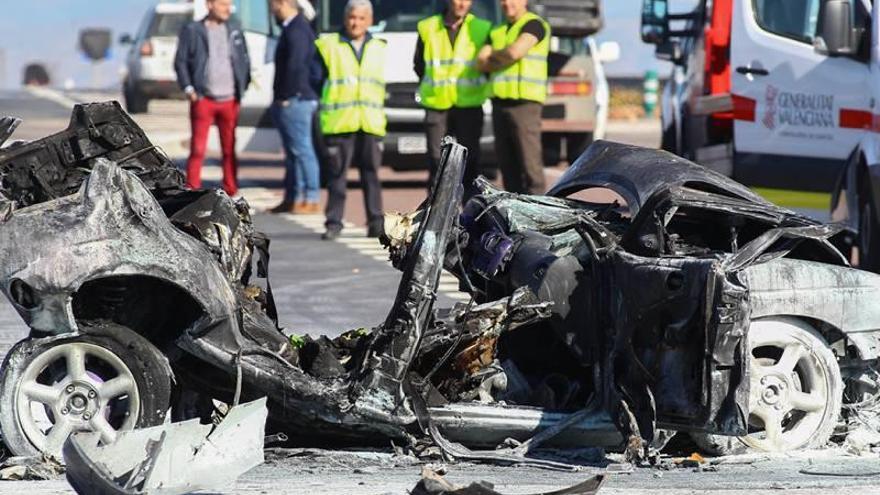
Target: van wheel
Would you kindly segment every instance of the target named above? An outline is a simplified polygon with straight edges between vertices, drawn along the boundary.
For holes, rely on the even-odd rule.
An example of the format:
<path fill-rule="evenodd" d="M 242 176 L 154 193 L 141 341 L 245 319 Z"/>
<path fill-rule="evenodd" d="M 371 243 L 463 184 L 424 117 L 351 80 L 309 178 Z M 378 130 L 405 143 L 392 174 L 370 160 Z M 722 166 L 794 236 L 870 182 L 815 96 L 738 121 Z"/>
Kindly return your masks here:
<path fill-rule="evenodd" d="M 119 431 L 158 425 L 163 423 L 170 404 L 172 374 L 167 360 L 155 346 L 130 329 L 110 322 L 89 322 L 80 324 L 81 335 L 28 339 L 18 342 L 6 356 L 0 374 L 0 428 L 4 442 L 12 454 L 18 456 L 48 455 L 61 459 L 62 446 L 71 433 L 82 431 L 100 432 L 103 443 L 113 442 Z"/>
<path fill-rule="evenodd" d="M 671 123 L 667 128 L 662 130 L 661 141 L 661 149 L 669 152 L 674 154 L 678 154 L 677 144 L 676 143 L 675 124 Z"/>
<path fill-rule="evenodd" d="M 773 317 L 753 321 L 749 328 L 750 358 L 749 434 L 741 437 L 699 434 L 692 434 L 693 439 L 705 453 L 717 455 L 731 455 L 750 451 L 767 452 L 782 452 L 826 445 L 837 423 L 842 405 L 843 384 L 836 358 L 823 338 L 809 325 L 795 318 Z"/>
<path fill-rule="evenodd" d="M 880 274 L 880 226 L 878 226 L 878 218 L 872 201 L 868 193 L 859 194 L 859 231 L 858 236 L 859 258 L 859 268 Z"/>
<path fill-rule="evenodd" d="M 553 167 L 558 165 L 562 159 L 562 135 L 557 133 L 542 133 L 541 139 L 542 143 L 542 156 L 545 167 Z"/>
<path fill-rule="evenodd" d="M 571 133 L 566 135 L 566 154 L 569 165 L 573 164 L 583 153 L 593 141 L 593 133 Z"/>
<path fill-rule="evenodd" d="M 145 95 L 130 87 L 127 84 L 123 86 L 123 90 L 126 110 L 129 114 L 136 114 L 147 113 L 149 100 Z"/>

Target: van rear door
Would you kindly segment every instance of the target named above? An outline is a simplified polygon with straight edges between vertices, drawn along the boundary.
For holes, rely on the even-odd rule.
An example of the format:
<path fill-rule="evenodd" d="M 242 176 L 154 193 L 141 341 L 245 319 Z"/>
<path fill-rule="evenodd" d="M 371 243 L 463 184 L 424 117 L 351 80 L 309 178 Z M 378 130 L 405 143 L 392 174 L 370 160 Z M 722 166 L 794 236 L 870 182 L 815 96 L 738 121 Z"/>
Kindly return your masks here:
<path fill-rule="evenodd" d="M 732 92 L 734 111 L 735 178 L 745 183 L 790 189 L 831 190 L 841 168 L 859 141 L 866 127 L 871 128 L 871 108 L 870 73 L 867 55 L 858 53 L 851 56 L 831 56 L 824 54 L 819 36 L 824 0 L 756 0 L 735 2 L 731 42 Z M 870 28 L 868 12 L 862 0 L 852 0 L 855 30 Z"/>

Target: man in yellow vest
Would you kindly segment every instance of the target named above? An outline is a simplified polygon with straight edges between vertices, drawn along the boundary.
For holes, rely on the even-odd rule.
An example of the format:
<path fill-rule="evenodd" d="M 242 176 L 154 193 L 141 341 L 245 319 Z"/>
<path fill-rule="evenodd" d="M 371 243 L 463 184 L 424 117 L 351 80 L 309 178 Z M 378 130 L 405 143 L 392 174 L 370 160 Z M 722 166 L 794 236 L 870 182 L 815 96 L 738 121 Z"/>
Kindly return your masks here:
<path fill-rule="evenodd" d="M 418 39 L 414 59 L 414 69 L 420 80 L 419 93 L 420 101 L 426 112 L 425 123 L 432 185 L 439 164 L 441 139 L 446 135 L 452 135 L 464 146 L 468 148 L 468 161 L 464 178 L 467 196 L 471 196 L 473 180 L 479 175 L 480 149 L 483 121 L 482 105 L 487 100 L 489 88 L 487 77 L 476 69 L 475 60 L 480 49 L 488 44 L 491 23 L 470 13 L 474 0 L 448 0 L 445 12 L 422 20 L 418 24 Z"/>
<path fill-rule="evenodd" d="M 491 44 L 480 51 L 477 62 L 478 69 L 491 74 L 494 137 L 497 157 L 501 170 L 505 187 L 508 191 L 520 193 L 543 194 L 545 189 L 541 141 L 541 110 L 547 94 L 548 59 L 551 33 L 547 22 L 527 9 L 529 0 L 499 0 L 507 22 L 493 28 L 490 34 Z"/>
<path fill-rule="evenodd" d="M 368 30 L 373 21 L 373 9 L 370 0 L 348 0 L 344 10 L 343 32 L 323 34 L 316 42 L 322 75 L 320 110 L 320 124 L 330 160 L 330 171 L 324 240 L 336 239 L 341 233 L 347 185 L 346 172 L 353 161 L 358 165 L 363 186 L 369 237 L 377 237 L 382 233 L 383 221 L 381 190 L 378 174 L 382 156 L 380 144 L 386 132 L 386 120 L 384 104 L 386 94 L 384 73 L 386 44 L 383 40 L 372 37 Z"/>

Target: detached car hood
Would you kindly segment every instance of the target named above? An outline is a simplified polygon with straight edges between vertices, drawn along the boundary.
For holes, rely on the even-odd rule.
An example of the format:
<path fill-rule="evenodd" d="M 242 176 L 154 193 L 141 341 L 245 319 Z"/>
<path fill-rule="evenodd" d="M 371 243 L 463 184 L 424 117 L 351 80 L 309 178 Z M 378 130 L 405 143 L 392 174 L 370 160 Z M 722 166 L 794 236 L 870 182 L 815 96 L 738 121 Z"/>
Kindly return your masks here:
<path fill-rule="evenodd" d="M 742 185 L 722 175 L 667 152 L 606 141 L 597 141 L 565 172 L 556 185 L 549 190 L 547 195 L 561 197 L 589 188 L 608 188 L 623 197 L 632 216 L 636 216 L 640 208 L 657 192 L 679 186 L 726 195 L 774 208 L 776 207 Z"/>

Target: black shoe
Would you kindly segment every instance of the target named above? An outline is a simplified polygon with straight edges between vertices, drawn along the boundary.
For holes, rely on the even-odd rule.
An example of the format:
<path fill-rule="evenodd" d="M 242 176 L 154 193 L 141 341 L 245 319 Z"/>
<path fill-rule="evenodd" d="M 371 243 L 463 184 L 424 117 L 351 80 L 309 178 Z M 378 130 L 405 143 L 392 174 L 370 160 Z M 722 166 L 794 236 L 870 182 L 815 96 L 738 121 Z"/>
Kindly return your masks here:
<path fill-rule="evenodd" d="M 326 230 L 321 236 L 321 240 L 334 240 L 339 237 L 341 233 L 341 229 L 331 229 Z"/>
<path fill-rule="evenodd" d="M 381 224 L 373 224 L 368 226 L 366 237 L 370 238 L 379 238 L 384 232 L 384 226 Z"/>
<path fill-rule="evenodd" d="M 282 201 L 280 204 L 268 210 L 269 213 L 279 214 L 282 213 L 294 213 L 295 203 L 291 201 Z"/>

